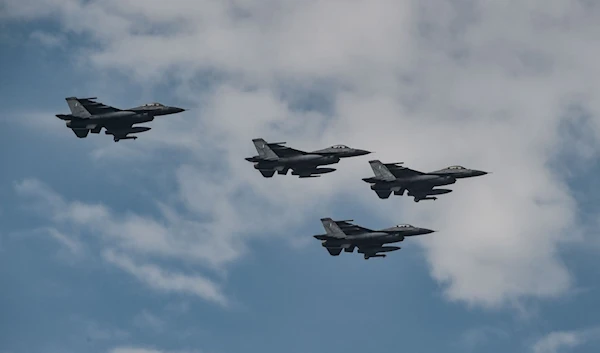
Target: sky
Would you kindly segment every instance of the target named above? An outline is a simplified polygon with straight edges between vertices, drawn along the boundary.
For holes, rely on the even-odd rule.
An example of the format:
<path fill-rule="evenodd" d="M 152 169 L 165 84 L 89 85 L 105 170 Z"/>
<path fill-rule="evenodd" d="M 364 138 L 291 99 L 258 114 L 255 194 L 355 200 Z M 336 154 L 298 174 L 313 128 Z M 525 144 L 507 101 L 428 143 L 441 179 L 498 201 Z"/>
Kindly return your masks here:
<path fill-rule="evenodd" d="M 363 352 L 369 350 L 383 352 L 596 353 L 600 347 L 598 234 L 600 193 L 595 186 L 600 166 L 600 67 L 599 63 L 600 4 L 586 0 L 442 0 L 430 3 L 414 0 L 145 0 L 0 0 L 0 353 L 112 353 Z M 187 108 L 185 113 L 157 118 L 138 139 L 115 143 L 103 133 L 78 140 L 55 115 L 68 113 L 65 96 L 93 97 L 119 109 L 155 102 Z M 372 175 L 367 160 L 395 161 L 425 172 L 457 164 L 492 174 L 455 183 L 452 192 L 433 202 L 415 203 L 405 196 L 380 200 L 361 179 Z M 374 151 L 372 155 L 340 161 L 336 172 L 312 179 L 277 176 L 266 180 L 243 159 L 256 153 L 250 140 L 260 137 L 310 151 L 338 144 Z M 438 232 L 404 241 L 400 251 L 367 262 L 357 253 L 331 257 L 311 235 L 323 233 L 319 218 L 350 219 L 367 228 L 385 228 L 403 222 Z"/>

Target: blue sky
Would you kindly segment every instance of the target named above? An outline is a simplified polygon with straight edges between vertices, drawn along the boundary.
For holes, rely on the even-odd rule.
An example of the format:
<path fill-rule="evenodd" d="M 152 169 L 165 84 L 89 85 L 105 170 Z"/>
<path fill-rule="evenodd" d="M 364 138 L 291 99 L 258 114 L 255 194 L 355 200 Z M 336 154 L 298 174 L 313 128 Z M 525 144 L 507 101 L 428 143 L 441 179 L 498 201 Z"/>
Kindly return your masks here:
<path fill-rule="evenodd" d="M 147 353 L 172 352 L 360 352 L 364 351 L 578 353 L 597 352 L 600 340 L 597 303 L 600 243 L 595 239 L 599 196 L 595 189 L 598 151 L 600 86 L 588 79 L 598 72 L 592 51 L 599 10 L 582 3 L 533 1 L 510 8 L 492 4 L 447 2 L 434 9 L 414 1 L 329 2 L 324 0 L 303 4 L 250 1 L 236 4 L 175 1 L 166 9 L 159 1 L 90 3 L 73 0 L 31 1 L 0 1 L 0 53 L 0 163 L 0 353 L 75 352 Z M 488 176 L 455 184 L 454 192 L 433 203 L 414 203 L 405 197 L 380 201 L 360 179 L 370 173 L 365 157 L 339 163 L 338 171 L 318 179 L 263 178 L 242 158 L 254 154 L 250 138 L 288 141 L 288 145 L 308 150 L 341 143 L 375 151 L 376 158 L 431 170 L 455 163 L 494 172 Z M 104 103 L 123 108 L 154 101 L 191 109 L 179 116 L 157 119 L 137 141 L 114 142 L 104 134 L 78 139 L 53 115 L 68 112 L 65 96 L 95 96 Z M 402 250 L 382 259 L 364 260 L 357 254 L 332 257 L 310 236 L 322 232 L 321 217 L 348 218 L 373 229 L 403 222 L 440 230 L 424 239 L 403 242 Z M 576 24 L 567 32 L 563 23 Z M 502 21 L 512 17 L 512 27 Z"/>

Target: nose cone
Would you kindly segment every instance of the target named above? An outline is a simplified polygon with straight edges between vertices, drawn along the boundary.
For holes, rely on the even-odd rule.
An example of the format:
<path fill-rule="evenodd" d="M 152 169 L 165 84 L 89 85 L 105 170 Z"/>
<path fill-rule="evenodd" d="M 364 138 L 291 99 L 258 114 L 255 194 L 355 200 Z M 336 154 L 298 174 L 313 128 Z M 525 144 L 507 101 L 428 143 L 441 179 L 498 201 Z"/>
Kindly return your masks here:
<path fill-rule="evenodd" d="M 423 235 L 428 234 L 435 232 L 434 230 L 424 228 L 420 228 L 419 230 L 419 234 Z"/>
<path fill-rule="evenodd" d="M 357 156 L 361 156 L 366 155 L 371 153 L 370 151 L 359 149 L 355 149 L 355 153 L 353 153 Z"/>
<path fill-rule="evenodd" d="M 472 170 L 471 175 L 475 177 L 478 176 L 482 176 L 488 174 L 487 172 L 478 170 Z"/>
<path fill-rule="evenodd" d="M 175 113 L 180 113 L 186 111 L 186 109 L 175 107 L 171 107 L 172 112 Z"/>

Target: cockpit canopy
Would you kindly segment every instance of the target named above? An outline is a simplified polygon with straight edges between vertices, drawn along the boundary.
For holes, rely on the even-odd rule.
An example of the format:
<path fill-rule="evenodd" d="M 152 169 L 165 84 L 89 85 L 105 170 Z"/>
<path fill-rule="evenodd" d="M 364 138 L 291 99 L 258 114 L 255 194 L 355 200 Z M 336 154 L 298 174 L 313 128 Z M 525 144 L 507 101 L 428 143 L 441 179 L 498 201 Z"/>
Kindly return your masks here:
<path fill-rule="evenodd" d="M 457 170 L 462 170 L 467 169 L 461 166 L 451 166 L 446 169 Z"/>
<path fill-rule="evenodd" d="M 153 103 L 149 103 L 142 105 L 145 107 L 163 107 L 165 106 L 159 103 L 155 102 Z"/>
<path fill-rule="evenodd" d="M 329 148 L 338 149 L 347 149 L 350 147 L 343 145 L 334 145 Z"/>
<path fill-rule="evenodd" d="M 395 227 L 402 228 L 412 228 L 413 226 L 409 224 L 399 224 Z"/>

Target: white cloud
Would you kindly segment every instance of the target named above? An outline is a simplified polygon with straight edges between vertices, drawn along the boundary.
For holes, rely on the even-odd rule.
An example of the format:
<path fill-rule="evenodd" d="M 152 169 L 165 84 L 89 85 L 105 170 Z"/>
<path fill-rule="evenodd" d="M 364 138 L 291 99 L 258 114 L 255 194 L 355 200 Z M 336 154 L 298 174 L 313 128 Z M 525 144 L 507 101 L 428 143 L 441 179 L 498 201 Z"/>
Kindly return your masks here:
<path fill-rule="evenodd" d="M 143 84 L 161 79 L 167 74 L 180 80 L 176 91 L 200 108 L 168 121 L 159 122 L 130 149 L 148 150 L 172 145 L 191 153 L 196 160 L 178 168 L 175 175 L 185 216 L 166 206 L 163 223 L 135 215 L 117 218 L 102 206 L 84 211 L 119 222 L 105 234 L 117 240 L 121 247 L 140 253 L 179 257 L 219 267 L 238 258 L 245 250 L 245 237 L 238 225 L 249 226 L 251 235 L 293 227 L 325 210 L 343 192 L 392 222 L 409 222 L 441 230 L 423 240 L 432 275 L 445 285 L 447 298 L 492 308 L 527 297 L 548 298 L 566 293 L 573 280 L 557 254 L 561 242 L 570 241 L 570 229 L 577 229 L 577 205 L 552 162 L 567 149 L 576 161 L 598 156 L 598 139 L 588 136 L 583 145 L 565 130 L 565 124 L 577 122 L 582 130 L 599 137 L 600 82 L 588 79 L 600 73 L 594 58 L 600 8 L 587 2 L 564 0 L 531 0 L 506 3 L 443 1 L 432 6 L 416 0 L 290 1 L 266 1 L 252 0 L 224 2 L 179 0 L 175 2 L 118 0 L 89 3 L 72 0 L 8 1 L 5 16 L 22 19 L 56 15 L 65 31 L 89 34 L 98 47 L 80 52 L 95 69 L 119 69 Z M 380 200 L 358 179 L 371 174 L 364 159 L 340 162 L 337 173 L 308 181 L 286 178 L 262 179 L 243 158 L 252 154 L 250 139 L 257 136 L 289 142 L 290 146 L 309 149 L 325 144 L 344 143 L 375 151 L 381 161 L 405 161 L 407 166 L 428 170 L 455 163 L 491 171 L 492 175 L 453 184 L 454 192 L 433 203 L 414 204 L 406 199 Z M 317 113 L 299 111 L 293 105 L 314 93 L 326 96 L 328 108 Z M 208 71 L 223 76 L 223 80 L 198 92 L 197 85 Z M 593 117 L 580 124 L 580 117 L 569 109 L 574 105 L 583 106 Z M 111 157 L 119 147 L 109 144 L 98 155 Z M 272 214 L 268 226 L 259 216 Z M 143 234 L 140 242 L 125 234 Z M 91 225 L 84 214 L 76 216 Z M 96 27 L 99 17 L 105 25 Z"/>
<path fill-rule="evenodd" d="M 164 226 L 155 221 L 131 214 L 121 218 L 115 216 L 102 205 L 85 204 L 77 201 L 68 202 L 45 185 L 34 179 L 28 179 L 15 184 L 15 189 L 20 196 L 31 199 L 30 206 L 53 221 L 57 227 L 62 227 L 76 232 L 100 234 L 107 248 L 115 244 L 123 250 L 139 254 L 173 257 L 181 256 L 193 259 L 206 257 L 208 261 L 221 261 L 219 255 L 211 256 L 202 246 L 211 244 L 198 237 L 192 232 L 200 229 L 197 222 L 188 222 L 181 226 L 177 225 L 178 219 L 172 220 L 171 226 Z M 155 289 L 168 292 L 181 292 L 191 294 L 224 305 L 228 302 L 215 283 L 199 275 L 191 276 L 175 272 L 168 272 L 155 265 L 137 265 L 128 255 L 118 254 L 111 250 L 107 250 L 102 254 L 105 260 L 137 278 L 142 282 Z M 55 228 L 49 228 L 48 232 L 57 240 L 74 251 L 79 251 L 80 244 Z M 218 244 L 210 249 L 217 251 L 221 250 Z M 227 251 L 227 246 L 223 244 L 223 251 Z M 169 234 L 171 228 L 177 233 Z"/>
<path fill-rule="evenodd" d="M 600 339 L 600 329 L 599 327 L 585 329 L 572 331 L 560 331 L 552 332 L 538 340 L 532 347 L 532 353 L 558 353 L 567 352 L 574 348 L 588 343 L 591 341 L 596 341 Z"/>
<path fill-rule="evenodd" d="M 82 250 L 82 245 L 79 241 L 68 236 L 54 228 L 48 228 L 47 231 L 51 236 L 53 238 L 60 243 L 65 247 L 73 254 L 78 255 L 76 254 L 81 254 Z"/>
<path fill-rule="evenodd" d="M 84 334 L 88 339 L 98 341 L 112 341 L 110 342 L 121 341 L 130 338 L 130 333 L 124 330 L 117 328 L 107 327 L 95 321 L 84 318 L 78 316 L 74 316 L 69 319 L 78 325 L 84 332 Z"/>
<path fill-rule="evenodd" d="M 135 325 L 142 328 L 148 328 L 152 329 L 156 331 L 160 331 L 165 327 L 165 322 L 160 318 L 147 310 L 143 310 L 142 312 L 135 316 L 133 320 Z"/>
<path fill-rule="evenodd" d="M 43 32 L 39 31 L 35 31 L 30 34 L 30 38 L 38 42 L 44 46 L 51 48 L 59 47 L 63 47 L 66 43 L 66 39 L 62 36 Z"/>
<path fill-rule="evenodd" d="M 201 276 L 195 275 L 186 275 L 179 273 L 172 273 L 164 270 L 157 266 L 151 265 L 141 265 L 134 263 L 130 258 L 115 253 L 114 251 L 106 250 L 103 254 L 104 259 L 108 262 L 118 267 L 134 276 L 140 281 L 155 289 L 168 292 L 180 292 L 192 294 L 217 303 L 223 305 L 227 305 L 227 300 L 221 293 L 219 288 L 212 282 Z"/>

